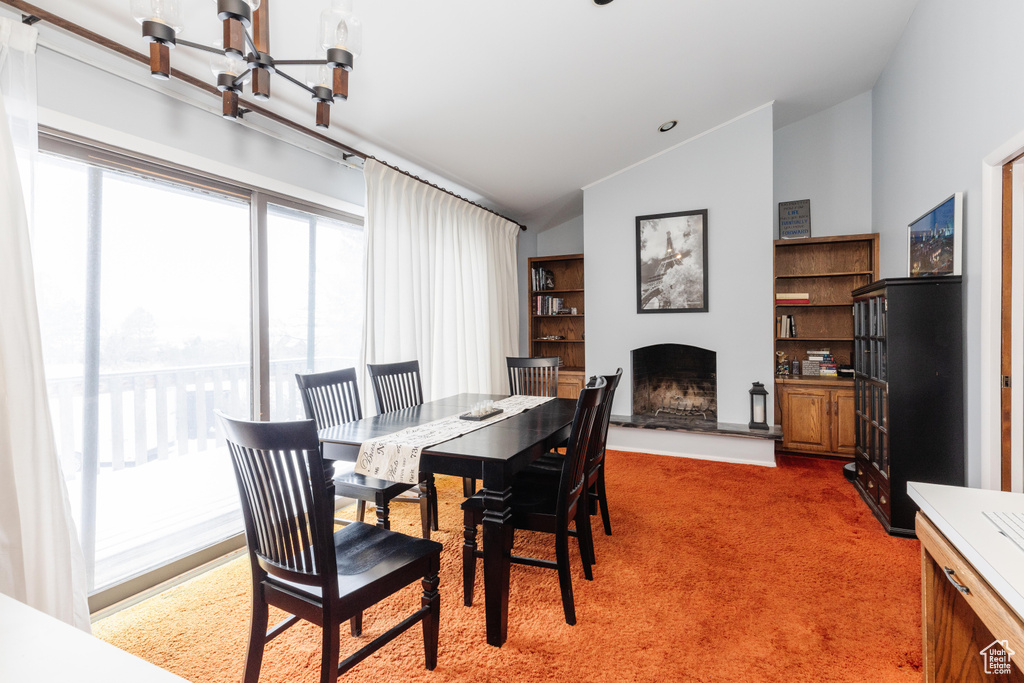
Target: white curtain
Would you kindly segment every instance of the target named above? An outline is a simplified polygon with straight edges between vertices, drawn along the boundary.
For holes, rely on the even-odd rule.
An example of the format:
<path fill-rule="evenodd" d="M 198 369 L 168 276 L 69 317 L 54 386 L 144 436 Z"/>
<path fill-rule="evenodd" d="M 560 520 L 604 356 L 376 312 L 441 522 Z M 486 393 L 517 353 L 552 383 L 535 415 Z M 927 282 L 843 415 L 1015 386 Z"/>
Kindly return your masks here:
<path fill-rule="evenodd" d="M 30 246 L 28 205 L 23 190 L 30 192 L 32 162 L 37 146 L 35 64 L 36 29 L 0 17 L 0 591 L 53 616 L 88 631 L 90 627 L 85 584 L 84 560 L 70 513 L 70 505 L 55 446 L 46 388 Z"/>
<path fill-rule="evenodd" d="M 370 158 L 364 168 L 367 191 L 366 220 L 366 313 L 363 350 L 365 363 L 383 363 L 419 359 L 426 401 L 464 392 L 507 393 L 506 356 L 517 355 L 519 328 L 517 298 L 517 249 L 518 225 L 391 169 Z"/>

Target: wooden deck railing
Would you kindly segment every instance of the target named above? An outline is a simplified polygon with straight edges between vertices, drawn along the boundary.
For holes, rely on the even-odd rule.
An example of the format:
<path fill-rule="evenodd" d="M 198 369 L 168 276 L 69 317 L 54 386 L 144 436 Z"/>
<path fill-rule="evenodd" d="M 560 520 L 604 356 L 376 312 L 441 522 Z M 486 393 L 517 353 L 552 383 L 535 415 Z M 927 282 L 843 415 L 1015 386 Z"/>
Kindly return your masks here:
<path fill-rule="evenodd" d="M 217 409 L 231 415 L 244 417 L 250 414 L 250 369 L 248 364 L 227 365 L 182 367 L 172 369 L 101 374 L 99 378 L 99 436 L 98 459 L 100 470 L 140 466 L 154 460 L 163 460 L 213 447 L 219 438 L 212 412 Z M 81 427 L 84 381 L 80 378 L 52 379 L 48 384 L 58 449 L 68 478 L 75 478 L 81 471 Z M 271 409 L 273 414 L 297 418 L 302 417 L 302 406 L 293 374 L 306 371 L 306 359 L 275 361 L 271 363 Z"/>

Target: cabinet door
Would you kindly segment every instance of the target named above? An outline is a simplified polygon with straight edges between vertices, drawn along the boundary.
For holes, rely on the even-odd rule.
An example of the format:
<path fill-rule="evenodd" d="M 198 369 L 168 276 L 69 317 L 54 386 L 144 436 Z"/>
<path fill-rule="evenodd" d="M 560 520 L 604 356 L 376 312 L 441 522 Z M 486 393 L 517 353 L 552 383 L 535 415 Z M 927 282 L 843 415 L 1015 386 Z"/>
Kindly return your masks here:
<path fill-rule="evenodd" d="M 854 394 L 852 390 L 843 390 L 831 391 L 832 407 L 831 415 L 832 437 L 832 449 L 836 454 L 847 455 L 854 455 L 856 446 L 856 426 Z"/>
<path fill-rule="evenodd" d="M 784 393 L 785 401 L 783 413 L 783 447 L 804 451 L 827 452 L 830 447 L 830 393 L 829 389 L 813 388 L 787 388 Z"/>
<path fill-rule="evenodd" d="M 585 384 L 585 374 L 573 372 L 559 372 L 557 394 L 558 398 L 577 399 Z"/>

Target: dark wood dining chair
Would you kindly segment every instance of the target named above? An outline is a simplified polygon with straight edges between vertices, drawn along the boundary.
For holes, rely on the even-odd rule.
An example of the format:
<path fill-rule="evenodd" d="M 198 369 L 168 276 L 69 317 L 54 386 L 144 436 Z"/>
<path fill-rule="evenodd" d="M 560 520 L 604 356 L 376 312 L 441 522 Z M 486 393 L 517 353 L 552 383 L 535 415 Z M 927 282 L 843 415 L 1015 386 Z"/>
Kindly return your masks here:
<path fill-rule="evenodd" d="M 622 369 L 618 368 L 615 374 L 603 376 L 607 385 L 606 391 L 607 395 L 602 414 L 599 418 L 600 430 L 597 443 L 588 458 L 586 468 L 588 480 L 587 484 L 588 498 L 587 508 L 590 515 L 595 515 L 600 511 L 605 535 L 612 535 L 605 483 L 605 453 L 613 399 L 622 375 Z M 542 456 L 528 467 L 526 473 L 557 478 L 561 470 L 564 455 L 555 450 Z M 591 554 L 591 562 L 596 564 L 596 558 Z"/>
<path fill-rule="evenodd" d="M 367 368 L 371 382 L 377 414 L 381 415 L 387 413 L 419 405 L 424 402 L 418 359 L 404 362 L 381 364 L 368 364 Z"/>
<path fill-rule="evenodd" d="M 379 415 L 420 405 L 424 402 L 419 364 L 418 360 L 382 364 L 367 364 L 377 412 Z M 463 478 L 464 495 L 468 497 L 476 491 L 475 479 Z M 437 504 L 435 495 L 432 501 L 433 508 L 433 529 L 437 531 Z M 433 487 L 432 475 L 430 475 L 431 486 Z"/>
<path fill-rule="evenodd" d="M 424 478 L 416 488 L 407 484 L 373 477 L 355 472 L 353 462 L 335 461 L 333 475 L 336 495 L 357 500 L 356 519 L 364 521 L 366 502 L 374 502 L 378 526 L 390 530 L 390 503 L 419 503 L 423 538 L 429 539 L 432 525 L 432 510 L 431 497 L 437 494 Z M 318 430 L 363 418 L 355 368 L 340 370 L 295 376 L 299 387 L 306 418 L 315 420 Z M 324 448 L 330 448 L 332 444 L 326 444 Z"/>
<path fill-rule="evenodd" d="M 510 391 L 511 395 L 523 395 L 557 397 L 558 385 L 558 357 L 538 357 L 534 358 L 506 357 Z"/>
<path fill-rule="evenodd" d="M 322 627 L 321 683 L 330 683 L 411 626 L 422 621 L 426 669 L 434 670 L 437 659 L 440 599 L 438 589 L 441 544 L 358 522 L 333 530 L 332 516 L 334 501 L 333 481 L 324 479 L 324 467 L 315 421 L 275 422 L 250 422 L 231 419 L 216 411 L 227 441 L 239 490 L 252 575 L 252 612 L 243 683 L 258 682 L 265 644 L 301 619 Z M 423 590 L 418 611 L 340 662 L 340 624 L 350 620 L 353 637 L 361 634 L 361 613 L 419 579 Z M 267 632 L 269 606 L 279 607 L 291 615 Z"/>
<path fill-rule="evenodd" d="M 593 553 L 583 549 L 591 543 L 589 514 L 586 508 L 586 475 L 585 466 L 588 453 L 597 439 L 599 430 L 598 418 L 605 401 L 605 379 L 599 378 L 594 385 L 583 389 L 578 398 L 565 456 L 557 487 L 540 485 L 529 475 L 513 479 L 510 499 L 511 517 L 510 522 L 514 529 L 544 532 L 554 534 L 556 561 L 512 555 L 510 559 L 512 563 L 557 569 L 566 624 L 574 625 L 576 618 L 569 561 L 568 542 L 571 523 L 576 525 L 586 578 L 593 578 L 588 562 Z M 484 505 L 483 493 L 478 493 L 463 502 L 464 520 L 463 571 L 464 602 L 468 607 L 472 604 L 475 576 L 475 559 L 483 556 L 476 543 L 477 529 L 483 519 Z"/>

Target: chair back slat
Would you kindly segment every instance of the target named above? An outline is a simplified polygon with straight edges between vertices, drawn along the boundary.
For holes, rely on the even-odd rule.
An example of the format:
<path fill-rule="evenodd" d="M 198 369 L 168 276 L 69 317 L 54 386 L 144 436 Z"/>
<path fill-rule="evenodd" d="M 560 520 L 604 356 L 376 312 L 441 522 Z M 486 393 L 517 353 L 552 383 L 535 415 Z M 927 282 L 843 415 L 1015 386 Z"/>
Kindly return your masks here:
<path fill-rule="evenodd" d="M 377 413 L 383 414 L 419 405 L 424 402 L 418 360 L 386 364 L 371 364 L 367 365 L 373 391 Z"/>
<path fill-rule="evenodd" d="M 558 357 L 521 358 L 517 357 L 507 357 L 507 368 L 509 380 L 510 394 L 515 395 L 548 396 L 552 397 L 557 396 L 558 382 Z"/>
<path fill-rule="evenodd" d="M 607 382 L 602 378 L 598 378 L 583 389 L 578 398 L 561 474 L 556 511 L 556 515 L 565 520 L 572 517 L 586 485 L 586 459 L 598 437 L 599 428 L 598 417 L 605 403 Z"/>
<path fill-rule="evenodd" d="M 361 419 L 362 415 L 358 392 L 357 376 L 354 367 L 340 370 L 306 375 L 296 374 L 296 380 L 299 386 L 306 418 L 316 420 L 318 430 Z"/>
<path fill-rule="evenodd" d="M 606 383 L 605 397 L 601 413 L 598 417 L 598 429 L 597 436 L 586 458 L 586 472 L 592 476 L 603 461 L 606 449 L 607 437 L 614 395 L 622 375 L 622 369 L 618 368 L 616 374 L 603 376 Z"/>
<path fill-rule="evenodd" d="M 240 494 L 245 522 L 247 542 L 254 572 L 257 564 L 267 573 L 303 583 L 325 585 L 323 577 L 336 574 L 336 561 L 333 549 L 331 521 L 332 517 L 333 485 L 325 480 L 323 459 L 320 453 L 316 423 L 312 420 L 289 422 L 249 422 L 230 419 L 218 412 L 225 433 Z"/>

